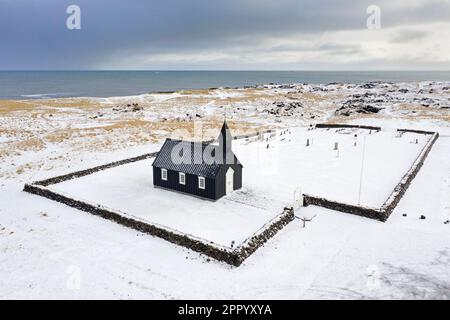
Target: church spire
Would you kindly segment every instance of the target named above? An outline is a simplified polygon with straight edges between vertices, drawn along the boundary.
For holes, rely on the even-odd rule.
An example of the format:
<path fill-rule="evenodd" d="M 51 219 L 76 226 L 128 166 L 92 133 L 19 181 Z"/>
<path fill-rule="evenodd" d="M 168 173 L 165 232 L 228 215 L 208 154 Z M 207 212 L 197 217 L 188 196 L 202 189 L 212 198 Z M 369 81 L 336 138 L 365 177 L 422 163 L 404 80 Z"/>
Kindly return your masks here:
<path fill-rule="evenodd" d="M 227 123 L 225 119 L 219 136 L 219 145 L 224 158 L 225 159 L 230 153 L 231 155 L 232 142 L 233 138 Z"/>

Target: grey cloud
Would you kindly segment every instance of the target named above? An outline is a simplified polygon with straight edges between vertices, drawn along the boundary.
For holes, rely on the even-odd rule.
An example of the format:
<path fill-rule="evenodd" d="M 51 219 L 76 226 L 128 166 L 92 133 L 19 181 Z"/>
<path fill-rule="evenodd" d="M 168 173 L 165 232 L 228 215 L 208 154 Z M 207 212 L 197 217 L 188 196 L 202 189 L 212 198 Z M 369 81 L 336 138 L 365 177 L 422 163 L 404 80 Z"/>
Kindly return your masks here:
<path fill-rule="evenodd" d="M 427 34 L 427 32 L 418 30 L 404 30 L 392 37 L 392 41 L 395 42 L 408 42 L 418 40 L 424 38 Z"/>
<path fill-rule="evenodd" d="M 15 0 L 0 0 L 0 37 L 2 45 L 0 52 L 0 69 L 67 69 L 94 68 L 116 57 L 127 55 L 137 55 L 194 52 L 208 50 L 232 50 L 236 48 L 260 48 L 261 41 L 268 38 L 281 38 L 296 34 L 312 35 L 330 31 L 364 29 L 367 17 L 365 10 L 374 1 L 332 0 L 317 1 L 309 0 L 188 0 L 145 1 L 139 0 L 45 0 L 37 1 Z M 392 7 L 389 0 L 378 1 L 382 11 L 382 26 L 386 27 L 402 24 L 414 24 L 441 21 L 447 21 L 450 13 L 448 3 L 432 1 L 417 8 L 407 6 Z M 75 2 L 82 9 L 82 30 L 70 31 L 65 28 L 66 7 Z M 302 51 L 313 50 L 308 45 L 298 45 L 295 50 Z M 339 50 L 332 44 L 322 46 L 321 50 Z M 281 45 L 266 49 L 274 51 L 284 49 Z"/>
<path fill-rule="evenodd" d="M 361 48 L 361 45 L 359 44 L 349 44 L 335 43 L 329 42 L 331 43 L 324 44 L 319 47 L 320 50 L 357 50 Z"/>

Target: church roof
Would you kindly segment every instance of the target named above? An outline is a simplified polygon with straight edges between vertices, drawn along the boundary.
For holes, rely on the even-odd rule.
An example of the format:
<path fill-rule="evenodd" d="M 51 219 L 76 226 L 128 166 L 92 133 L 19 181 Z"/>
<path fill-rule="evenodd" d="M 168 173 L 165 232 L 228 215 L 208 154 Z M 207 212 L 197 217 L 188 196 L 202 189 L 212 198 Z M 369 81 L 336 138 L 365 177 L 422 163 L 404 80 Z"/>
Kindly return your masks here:
<path fill-rule="evenodd" d="M 222 160 L 218 163 L 214 161 L 215 155 L 230 152 L 233 156 L 233 162 L 242 166 L 230 147 L 229 151 L 221 150 L 220 142 L 217 146 L 209 142 L 197 142 L 169 139 L 166 140 L 154 161 L 152 165 L 156 167 L 210 178 L 214 178 L 218 173 L 223 162 Z M 221 131 L 221 135 L 226 139 L 230 139 L 229 143 L 231 148 L 231 144 L 232 137 L 226 121 L 224 121 Z M 182 154 L 183 152 L 187 152 L 187 154 Z"/>
<path fill-rule="evenodd" d="M 221 165 L 215 162 L 210 163 L 206 163 L 203 155 L 206 147 L 210 146 L 213 156 L 215 152 L 219 152 L 219 146 L 207 143 L 178 140 L 167 139 L 153 162 L 153 166 L 156 167 L 205 177 L 214 178 L 217 174 Z M 181 150 L 185 151 L 190 150 L 190 155 L 186 155 L 182 156 L 179 152 L 180 160 L 183 158 L 183 161 L 173 161 L 172 155 L 180 151 Z M 202 152 L 196 151 L 196 148 L 201 148 Z M 174 152 L 175 147 L 177 148 Z"/>

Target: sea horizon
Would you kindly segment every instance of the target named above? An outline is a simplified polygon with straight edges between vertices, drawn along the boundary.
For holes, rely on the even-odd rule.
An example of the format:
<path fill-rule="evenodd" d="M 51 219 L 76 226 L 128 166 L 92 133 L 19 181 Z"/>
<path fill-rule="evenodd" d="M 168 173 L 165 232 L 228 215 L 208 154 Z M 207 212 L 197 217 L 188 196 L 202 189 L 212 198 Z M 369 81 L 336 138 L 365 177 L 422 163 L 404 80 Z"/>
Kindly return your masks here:
<path fill-rule="evenodd" d="M 81 97 L 95 97 L 102 98 L 107 97 L 140 95 L 161 92 L 171 92 L 183 90 L 194 90 L 224 87 L 236 88 L 269 84 L 285 84 L 304 83 L 319 84 L 336 83 L 395 82 L 437 81 L 450 81 L 450 71 L 415 71 L 409 70 L 363 71 L 350 70 L 346 71 L 336 70 L 329 71 L 323 70 L 281 70 L 277 71 L 267 70 L 159 70 L 154 70 L 8 70 L 0 71 L 0 99 L 16 100 Z"/>

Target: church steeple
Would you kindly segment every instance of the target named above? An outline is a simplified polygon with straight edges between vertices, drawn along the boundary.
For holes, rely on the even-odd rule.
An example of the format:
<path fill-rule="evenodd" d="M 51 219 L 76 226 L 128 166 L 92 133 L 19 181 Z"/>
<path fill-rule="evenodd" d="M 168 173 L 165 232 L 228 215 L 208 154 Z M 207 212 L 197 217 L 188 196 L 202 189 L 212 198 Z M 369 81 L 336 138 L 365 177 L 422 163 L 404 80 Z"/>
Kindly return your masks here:
<path fill-rule="evenodd" d="M 226 120 L 224 120 L 218 140 L 219 140 L 219 145 L 222 152 L 224 158 L 225 158 L 231 153 L 232 143 L 233 138 L 231 134 L 230 130 L 227 124 Z"/>

